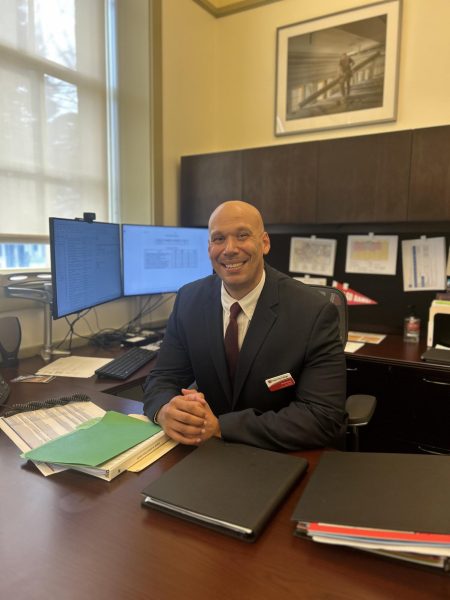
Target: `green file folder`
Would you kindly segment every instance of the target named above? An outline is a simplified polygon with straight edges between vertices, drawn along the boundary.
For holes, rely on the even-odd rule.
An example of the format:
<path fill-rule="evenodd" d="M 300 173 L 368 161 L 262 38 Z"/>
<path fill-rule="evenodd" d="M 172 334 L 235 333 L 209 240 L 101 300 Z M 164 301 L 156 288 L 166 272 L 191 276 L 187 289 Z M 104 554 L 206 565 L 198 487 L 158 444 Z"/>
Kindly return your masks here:
<path fill-rule="evenodd" d="M 95 467 L 109 460 L 161 431 L 159 426 L 151 422 L 147 422 L 113 411 L 108 411 L 100 420 L 94 419 L 85 423 L 76 430 L 40 446 L 23 454 L 22 457 L 37 461 L 67 465 L 79 465 Z"/>

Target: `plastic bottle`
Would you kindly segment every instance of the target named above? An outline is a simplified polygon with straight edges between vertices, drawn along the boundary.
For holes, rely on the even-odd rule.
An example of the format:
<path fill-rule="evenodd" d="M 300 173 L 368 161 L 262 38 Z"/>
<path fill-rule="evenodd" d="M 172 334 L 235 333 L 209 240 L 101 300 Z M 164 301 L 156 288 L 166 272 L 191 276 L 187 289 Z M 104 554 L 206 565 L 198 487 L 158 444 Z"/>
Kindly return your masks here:
<path fill-rule="evenodd" d="M 421 323 L 420 318 L 416 316 L 415 311 L 415 305 L 408 305 L 408 316 L 405 317 L 404 322 L 404 333 L 403 338 L 404 342 L 411 343 L 418 343 L 420 339 L 420 329 Z"/>

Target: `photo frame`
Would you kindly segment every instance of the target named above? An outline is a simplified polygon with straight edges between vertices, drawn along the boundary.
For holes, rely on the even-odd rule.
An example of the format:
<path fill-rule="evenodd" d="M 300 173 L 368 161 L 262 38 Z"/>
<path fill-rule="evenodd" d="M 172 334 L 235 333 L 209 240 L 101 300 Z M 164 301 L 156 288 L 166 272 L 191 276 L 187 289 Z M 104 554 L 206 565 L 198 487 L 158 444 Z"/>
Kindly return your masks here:
<path fill-rule="evenodd" d="M 280 136 L 311 131 L 370 124 L 396 120 L 401 26 L 401 0 L 385 0 L 373 4 L 277 28 L 275 123 L 275 135 Z"/>

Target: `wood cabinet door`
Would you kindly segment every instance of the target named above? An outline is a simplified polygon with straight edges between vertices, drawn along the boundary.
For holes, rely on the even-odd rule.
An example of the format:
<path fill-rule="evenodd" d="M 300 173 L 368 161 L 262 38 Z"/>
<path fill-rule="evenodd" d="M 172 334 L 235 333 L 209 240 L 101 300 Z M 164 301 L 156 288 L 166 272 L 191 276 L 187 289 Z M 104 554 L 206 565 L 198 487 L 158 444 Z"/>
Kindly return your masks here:
<path fill-rule="evenodd" d="M 180 220 L 182 226 L 207 226 L 210 214 L 219 203 L 234 199 L 242 199 L 242 160 L 240 151 L 181 157 Z"/>
<path fill-rule="evenodd" d="M 408 210 L 408 221 L 450 221 L 450 126 L 443 126 L 414 130 L 412 138 L 412 150 L 410 196 Z"/>
<path fill-rule="evenodd" d="M 255 205 L 261 212 L 266 224 L 291 224 L 314 223 L 316 219 L 317 165 L 318 145 L 315 141 L 311 143 L 293 144 L 243 150 L 242 156 L 243 199 Z"/>
<path fill-rule="evenodd" d="M 317 220 L 320 223 L 394 222 L 406 220 L 407 212 L 411 142 L 411 131 L 398 132 L 322 141 L 319 146 Z"/>

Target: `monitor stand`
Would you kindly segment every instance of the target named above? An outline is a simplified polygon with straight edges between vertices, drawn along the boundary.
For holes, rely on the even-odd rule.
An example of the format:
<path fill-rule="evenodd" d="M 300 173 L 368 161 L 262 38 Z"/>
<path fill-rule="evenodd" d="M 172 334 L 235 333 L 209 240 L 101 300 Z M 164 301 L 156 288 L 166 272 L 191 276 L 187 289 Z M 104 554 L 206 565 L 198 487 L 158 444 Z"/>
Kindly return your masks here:
<path fill-rule="evenodd" d="M 45 362 L 49 362 L 54 355 L 70 355 L 70 351 L 53 348 L 52 341 L 52 308 L 53 296 L 51 278 L 50 273 L 34 273 L 30 274 L 15 274 L 8 277 L 13 283 L 5 287 L 6 296 L 32 300 L 43 303 L 44 307 L 44 344 L 39 353 Z"/>
<path fill-rule="evenodd" d="M 53 356 L 57 355 L 64 356 L 70 355 L 71 351 L 53 348 L 52 341 L 52 315 L 51 310 L 52 302 L 44 302 L 44 344 L 40 352 L 41 356 L 45 362 L 49 362 Z"/>

